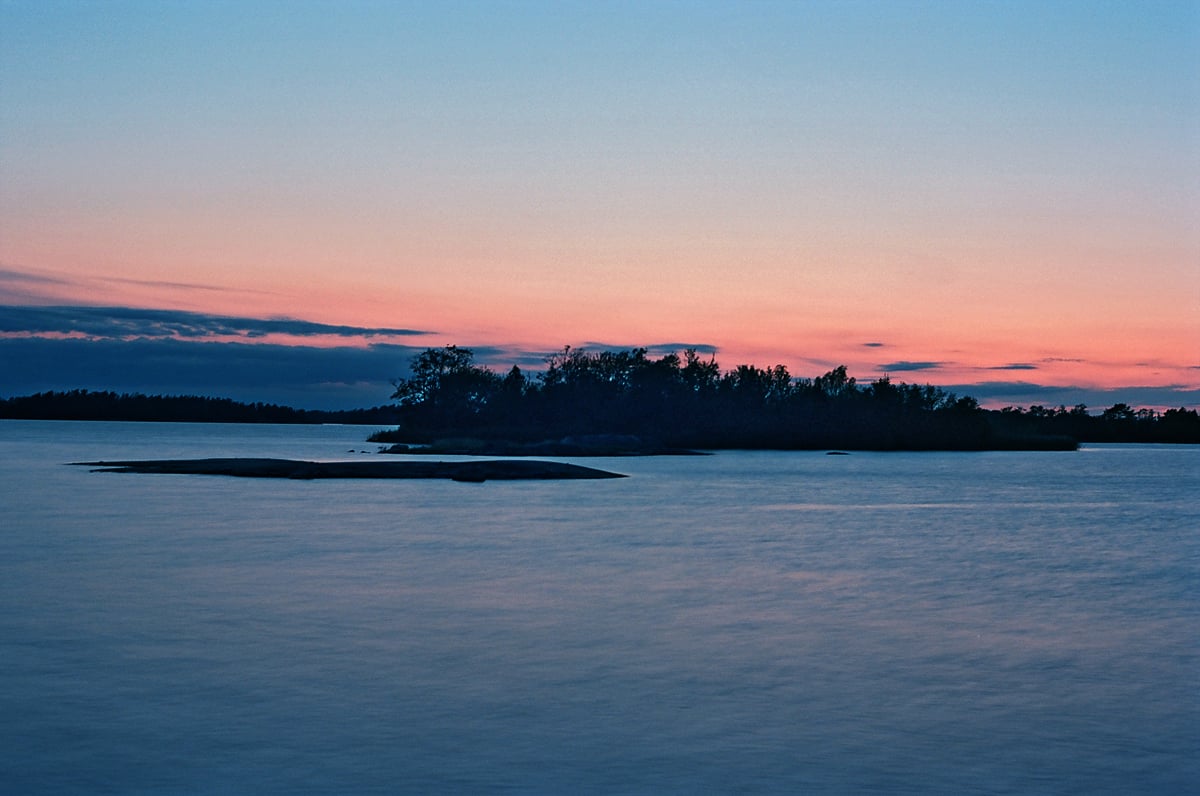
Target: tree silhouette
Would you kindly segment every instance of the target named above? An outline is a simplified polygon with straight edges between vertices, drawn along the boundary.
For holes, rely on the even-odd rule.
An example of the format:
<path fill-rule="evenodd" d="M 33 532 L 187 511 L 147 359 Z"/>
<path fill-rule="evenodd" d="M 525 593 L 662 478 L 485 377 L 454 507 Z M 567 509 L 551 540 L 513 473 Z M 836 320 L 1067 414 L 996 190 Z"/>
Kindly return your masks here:
<path fill-rule="evenodd" d="M 474 352 L 470 349 L 449 345 L 441 349 L 430 348 L 415 357 L 410 365 L 412 375 L 409 379 L 392 382 L 396 389 L 391 398 L 398 400 L 401 407 L 409 410 L 418 422 L 433 426 L 470 425 L 470 421 L 484 409 L 502 386 L 502 380 L 490 370 L 473 364 Z"/>
<path fill-rule="evenodd" d="M 443 349 L 429 349 L 413 360 L 411 378 L 395 383 L 404 421 L 397 435 L 415 441 L 467 436 L 531 441 L 593 435 L 623 435 L 642 439 L 648 446 L 792 448 L 843 446 L 891 448 L 932 447 L 978 448 L 989 446 L 987 423 L 974 399 L 959 399 L 933 386 L 897 385 L 885 377 L 862 389 L 842 365 L 812 380 L 793 377 L 783 364 L 765 368 L 742 364 L 723 374 L 714 358 L 702 359 L 694 349 L 652 358 L 644 348 L 593 352 L 567 346 L 546 358 L 546 369 L 531 381 L 515 366 L 502 378 L 474 364 L 471 350 L 448 346 Z"/>

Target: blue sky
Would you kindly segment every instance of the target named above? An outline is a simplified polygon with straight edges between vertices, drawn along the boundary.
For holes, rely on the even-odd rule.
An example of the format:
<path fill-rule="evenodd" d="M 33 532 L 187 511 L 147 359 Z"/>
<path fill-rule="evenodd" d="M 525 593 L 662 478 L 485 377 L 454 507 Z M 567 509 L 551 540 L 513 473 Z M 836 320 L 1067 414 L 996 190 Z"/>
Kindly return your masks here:
<path fill-rule="evenodd" d="M 844 363 L 860 378 L 905 371 L 942 385 L 984 385 L 1005 371 L 1030 376 L 1029 388 L 1101 393 L 1147 387 L 1182 398 L 1200 386 L 1200 5 L 1193 2 L 668 2 L 613 3 L 185 2 L 8 2 L 0 9 L 0 302 L 12 307 L 86 305 L 263 320 L 287 318 L 332 327 L 423 330 L 426 342 L 532 355 L 568 344 L 652 345 L 675 340 L 716 350 L 724 365 L 782 363 L 804 376 Z M 313 347 L 313 342 L 257 339 L 260 344 Z M 24 389 L 11 374 L 0 395 Z"/>

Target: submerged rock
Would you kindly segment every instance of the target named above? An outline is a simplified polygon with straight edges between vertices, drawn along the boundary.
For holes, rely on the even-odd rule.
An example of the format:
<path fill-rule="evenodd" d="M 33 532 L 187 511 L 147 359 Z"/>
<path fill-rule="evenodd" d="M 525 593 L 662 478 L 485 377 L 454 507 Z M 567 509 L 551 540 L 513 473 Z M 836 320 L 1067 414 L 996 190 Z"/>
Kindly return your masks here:
<path fill-rule="evenodd" d="M 537 480 L 621 478 L 625 475 L 568 463 L 532 460 L 493 460 L 453 462 L 404 461 L 398 462 L 323 462 L 262 458 L 208 458 L 210 459 L 78 462 L 73 464 L 93 467 L 95 472 L 213 475 L 243 477 L 305 479 L 426 479 L 439 478 L 467 482 L 480 482 L 488 480 Z"/>

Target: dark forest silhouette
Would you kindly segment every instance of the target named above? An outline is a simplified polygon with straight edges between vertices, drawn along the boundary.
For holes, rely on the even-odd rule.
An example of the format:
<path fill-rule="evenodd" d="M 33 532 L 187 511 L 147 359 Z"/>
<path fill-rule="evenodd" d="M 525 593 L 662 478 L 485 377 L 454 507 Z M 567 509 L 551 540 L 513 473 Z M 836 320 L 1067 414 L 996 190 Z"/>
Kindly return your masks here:
<path fill-rule="evenodd" d="M 1034 405 L 1026 409 L 1011 407 L 989 413 L 989 420 L 1000 433 L 1015 434 L 1045 434 L 1067 436 L 1081 442 L 1200 443 L 1200 413 L 1182 407 L 1161 412 L 1146 408 L 1136 410 L 1124 403 L 1118 403 L 1094 416 L 1085 405 L 1049 407 Z"/>
<path fill-rule="evenodd" d="M 782 364 L 764 369 L 745 364 L 723 373 L 714 358 L 703 359 L 693 350 L 652 359 L 645 349 L 594 352 L 568 347 L 546 359 L 546 369 L 531 380 L 516 365 L 504 376 L 474 363 L 471 349 L 450 346 L 425 351 L 412 361 L 410 378 L 394 382 L 401 419 L 398 430 L 377 435 L 375 440 L 426 443 L 454 436 L 525 442 L 573 437 L 634 437 L 650 448 L 859 449 L 892 450 L 1072 449 L 1081 441 L 1200 441 L 1200 419 L 1195 411 L 1136 412 L 1121 404 L 1094 418 L 1082 406 L 1068 412 L 1040 408 L 994 412 L 981 409 L 973 397 L 960 397 L 934 386 L 893 383 L 887 376 L 860 386 L 842 365 L 816 378 L 794 378 Z"/>
<path fill-rule="evenodd" d="M 386 425 L 398 423 L 400 416 L 395 406 L 384 406 L 367 409 L 340 411 L 306 410 L 265 403 L 244 403 L 225 398 L 194 396 L 155 396 L 78 389 L 80 390 L 42 392 L 28 396 L 0 399 L 0 419 L 69 420 L 307 424 L 332 423 Z"/>
<path fill-rule="evenodd" d="M 691 448 L 818 449 L 839 448 L 893 450 L 1071 449 L 1079 442 L 1151 442 L 1200 443 L 1200 414 L 1183 408 L 1159 412 L 1119 403 L 1093 416 L 1085 406 L 981 409 L 973 397 L 959 397 L 936 386 L 895 383 L 885 376 L 862 386 L 841 366 L 815 378 L 795 378 L 781 364 L 765 369 L 743 364 L 727 372 L 693 350 L 652 359 L 645 349 L 592 352 L 568 346 L 546 359 L 546 369 L 530 378 L 515 365 L 503 375 L 476 364 L 470 348 L 450 346 L 428 349 L 413 359 L 409 378 L 395 380 L 394 405 L 347 411 L 300 410 L 278 405 L 196 396 L 152 396 L 76 390 L 0 399 L 0 418 L 273 423 L 337 423 L 397 426 L 372 436 L 372 441 L 422 444 L 441 442 L 443 448 L 469 448 L 472 440 L 494 450 L 500 442 L 528 446 L 571 441 L 561 453 L 584 446 L 650 452 Z"/>

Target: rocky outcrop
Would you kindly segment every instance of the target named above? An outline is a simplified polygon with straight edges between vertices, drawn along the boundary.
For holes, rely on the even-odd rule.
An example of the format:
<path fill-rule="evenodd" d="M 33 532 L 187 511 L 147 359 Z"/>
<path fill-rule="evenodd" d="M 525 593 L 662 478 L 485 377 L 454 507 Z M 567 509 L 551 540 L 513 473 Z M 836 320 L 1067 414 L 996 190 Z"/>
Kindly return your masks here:
<path fill-rule="evenodd" d="M 80 462 L 75 464 L 92 467 L 94 472 L 211 475 L 259 478 L 318 479 L 447 479 L 465 482 L 480 482 L 488 480 L 538 480 L 622 478 L 621 474 L 566 463 L 535 460 L 491 460 L 456 462 L 410 461 L 372 462 L 317 462 L 263 458 L 208 458 L 210 459 Z"/>

